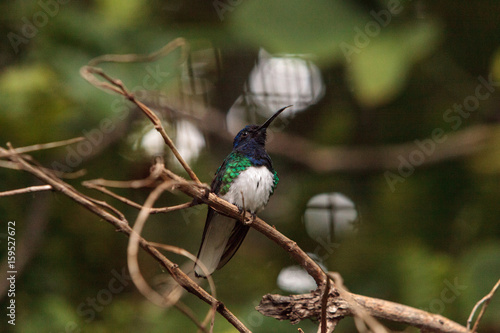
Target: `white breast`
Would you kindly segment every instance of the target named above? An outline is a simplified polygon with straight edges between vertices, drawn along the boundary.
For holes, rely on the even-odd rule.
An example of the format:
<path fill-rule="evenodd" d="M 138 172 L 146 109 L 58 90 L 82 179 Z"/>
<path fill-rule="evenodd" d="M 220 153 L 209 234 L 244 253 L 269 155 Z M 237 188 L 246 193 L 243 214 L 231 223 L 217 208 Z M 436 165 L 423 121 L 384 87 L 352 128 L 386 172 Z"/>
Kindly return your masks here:
<path fill-rule="evenodd" d="M 230 202 L 253 213 L 257 213 L 264 208 L 268 201 L 271 193 L 274 180 L 274 176 L 264 165 L 259 167 L 250 167 L 240 173 L 233 182 L 228 192 L 221 197 Z"/>

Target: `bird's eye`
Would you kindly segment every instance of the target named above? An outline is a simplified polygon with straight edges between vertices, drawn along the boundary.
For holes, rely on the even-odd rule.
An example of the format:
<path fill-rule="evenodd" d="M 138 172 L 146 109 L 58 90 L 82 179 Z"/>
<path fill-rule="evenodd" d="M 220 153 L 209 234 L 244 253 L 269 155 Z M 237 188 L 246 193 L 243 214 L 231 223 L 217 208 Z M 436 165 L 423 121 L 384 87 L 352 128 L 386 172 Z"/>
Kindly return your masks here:
<path fill-rule="evenodd" d="M 248 133 L 249 132 L 245 131 L 241 133 L 243 134 L 240 136 L 244 137 L 247 137 L 248 135 Z"/>

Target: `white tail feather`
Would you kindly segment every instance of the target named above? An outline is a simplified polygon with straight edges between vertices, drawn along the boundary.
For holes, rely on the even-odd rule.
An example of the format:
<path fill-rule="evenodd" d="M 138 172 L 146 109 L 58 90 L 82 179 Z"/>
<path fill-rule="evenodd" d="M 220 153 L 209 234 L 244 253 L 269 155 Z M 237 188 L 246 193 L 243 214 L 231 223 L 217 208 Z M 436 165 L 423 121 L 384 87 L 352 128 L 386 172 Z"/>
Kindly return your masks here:
<path fill-rule="evenodd" d="M 217 214 L 215 214 L 211 221 L 210 221 L 197 259 L 204 265 L 208 272 L 204 272 L 198 264 L 195 265 L 195 271 L 198 276 L 206 277 L 207 275 L 211 275 L 216 269 L 223 254 L 236 222 L 234 219 Z"/>

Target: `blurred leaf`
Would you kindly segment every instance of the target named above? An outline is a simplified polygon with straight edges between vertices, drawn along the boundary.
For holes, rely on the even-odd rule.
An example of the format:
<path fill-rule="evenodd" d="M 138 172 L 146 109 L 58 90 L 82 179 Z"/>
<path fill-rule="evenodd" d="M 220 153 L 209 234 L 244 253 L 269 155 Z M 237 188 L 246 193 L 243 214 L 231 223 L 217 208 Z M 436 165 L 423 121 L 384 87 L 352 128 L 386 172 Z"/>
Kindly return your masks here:
<path fill-rule="evenodd" d="M 452 264 L 450 258 L 444 255 L 437 255 L 433 253 L 422 244 L 408 244 L 408 246 L 402 250 L 399 265 L 400 273 L 402 284 L 400 289 L 403 299 L 403 303 L 422 308 L 432 312 L 432 301 L 440 296 L 441 292 L 445 286 L 443 283 L 447 277 Z"/>
<path fill-rule="evenodd" d="M 66 136 L 66 131 L 70 130 L 67 125 L 68 121 L 72 117 L 71 113 L 67 112 L 70 102 L 66 97 L 56 74 L 49 66 L 41 64 L 33 64 L 11 67 L 0 76 L 0 120 L 4 121 L 4 135 L 10 134 L 10 140 L 16 144 L 31 144 L 35 142 L 40 142 L 60 139 Z M 54 130 L 48 132 L 49 128 Z"/>
<path fill-rule="evenodd" d="M 257 46 L 261 46 L 272 53 L 279 53 L 314 54 L 320 61 L 332 63 L 343 58 L 339 43 L 353 39 L 355 32 L 352 27 L 363 24 L 363 15 L 354 7 L 349 2 L 337 0 L 330 1 L 324 0 L 307 1 L 293 0 L 278 0 L 270 1 L 258 0 L 256 1 L 244 1 L 236 8 L 230 17 L 231 30 L 239 37 Z"/>
<path fill-rule="evenodd" d="M 403 28 L 384 31 L 372 37 L 367 36 L 367 47 L 355 47 L 352 55 L 352 60 L 348 65 L 348 69 L 354 94 L 362 105 L 373 107 L 386 103 L 392 99 L 405 88 L 409 73 L 415 63 L 432 52 L 436 46 L 439 38 L 439 28 L 437 24 L 427 21 L 413 24 Z"/>
<path fill-rule="evenodd" d="M 56 330 L 63 332 L 76 330 L 79 326 L 80 319 L 76 314 L 74 306 L 68 302 L 68 301 L 64 296 L 51 294 L 39 297 L 34 301 L 37 305 L 38 311 L 26 314 L 20 311 L 18 320 L 16 320 L 17 328 L 19 332 L 24 332 L 28 333 L 33 332 L 52 332 Z"/>
<path fill-rule="evenodd" d="M 118 28 L 126 28 L 136 24 L 144 18 L 148 16 L 148 5 L 142 1 L 138 0 L 118 1 L 120 0 L 100 0 L 96 1 L 97 9 L 108 24 L 110 24 Z"/>
<path fill-rule="evenodd" d="M 33 95 L 37 95 L 42 91 L 46 91 L 50 89 L 51 85 L 57 77 L 55 73 L 48 67 L 40 64 L 29 65 L 16 67 L 11 67 L 0 76 L 0 102 L 2 112 L 9 110 L 8 114 L 12 117 L 21 117 L 26 115 L 26 112 L 29 112 L 30 104 Z"/>

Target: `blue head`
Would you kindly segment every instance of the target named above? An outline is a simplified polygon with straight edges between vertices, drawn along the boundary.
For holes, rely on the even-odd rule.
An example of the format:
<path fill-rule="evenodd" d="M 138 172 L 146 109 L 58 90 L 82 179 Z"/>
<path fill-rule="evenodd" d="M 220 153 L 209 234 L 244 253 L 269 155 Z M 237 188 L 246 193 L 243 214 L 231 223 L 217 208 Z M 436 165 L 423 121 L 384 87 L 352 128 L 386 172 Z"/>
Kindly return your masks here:
<path fill-rule="evenodd" d="M 290 106 L 286 106 L 275 113 L 263 124 L 259 126 L 257 125 L 248 125 L 239 132 L 234 139 L 233 144 L 233 149 L 238 150 L 244 153 L 250 152 L 259 149 L 265 149 L 266 136 L 267 128 L 278 115 Z"/>

